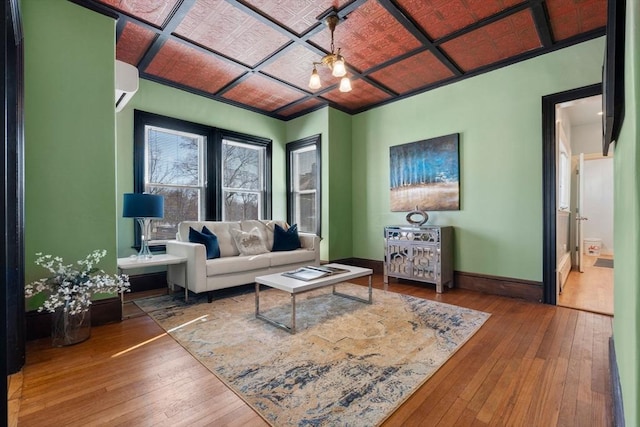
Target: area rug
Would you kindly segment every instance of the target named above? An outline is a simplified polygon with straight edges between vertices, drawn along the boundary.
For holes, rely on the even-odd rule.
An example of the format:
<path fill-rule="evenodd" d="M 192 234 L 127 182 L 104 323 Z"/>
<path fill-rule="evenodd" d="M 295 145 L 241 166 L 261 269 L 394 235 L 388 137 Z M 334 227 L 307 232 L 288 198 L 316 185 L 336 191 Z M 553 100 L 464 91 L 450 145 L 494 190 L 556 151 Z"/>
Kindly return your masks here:
<path fill-rule="evenodd" d="M 594 262 L 594 267 L 598 267 L 613 268 L 614 266 L 613 259 L 601 258 L 597 258 L 595 264 Z"/>
<path fill-rule="evenodd" d="M 136 301 L 137 305 L 147 313 L 180 344 L 251 406 L 272 426 L 373 426 L 381 423 L 460 348 L 488 319 L 489 314 L 473 310 L 390 292 L 374 289 L 372 305 L 333 295 L 330 289 L 321 289 L 297 296 L 296 334 L 292 335 L 255 317 L 255 297 L 253 293 L 244 293 L 207 303 L 205 298 L 190 298 L 188 303 L 176 296 L 165 296 Z M 283 292 L 271 289 L 261 292 L 261 313 L 288 324 L 291 316 L 290 296 Z M 338 291 L 366 297 L 367 287 L 344 283 L 339 286 Z"/>

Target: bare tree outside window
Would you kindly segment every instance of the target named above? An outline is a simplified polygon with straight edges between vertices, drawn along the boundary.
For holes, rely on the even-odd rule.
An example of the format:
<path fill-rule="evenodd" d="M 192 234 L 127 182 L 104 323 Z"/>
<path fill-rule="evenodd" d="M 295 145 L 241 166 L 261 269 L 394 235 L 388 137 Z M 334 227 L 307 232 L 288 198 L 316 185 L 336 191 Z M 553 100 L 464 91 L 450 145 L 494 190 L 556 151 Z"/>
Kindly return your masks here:
<path fill-rule="evenodd" d="M 154 221 L 151 233 L 151 240 L 165 240 L 175 238 L 178 222 L 186 220 L 199 220 L 203 207 L 204 174 L 203 161 L 205 138 L 200 135 L 186 133 L 150 126 L 146 126 L 145 181 L 145 191 L 150 193 L 163 195 L 165 207 L 163 219 Z"/>
<path fill-rule="evenodd" d="M 223 140 L 222 151 L 222 169 L 223 181 L 222 185 L 223 199 L 223 220 L 230 221 L 248 219 L 260 219 L 262 210 L 263 199 L 263 183 L 265 156 L 265 147 L 256 146 L 228 140 Z"/>
<path fill-rule="evenodd" d="M 288 221 L 297 224 L 300 231 L 314 233 L 320 235 L 321 229 L 321 197 L 321 184 L 320 173 L 321 169 L 320 140 L 320 135 L 310 137 L 289 143 L 286 145 L 288 176 L 287 189 Z"/>

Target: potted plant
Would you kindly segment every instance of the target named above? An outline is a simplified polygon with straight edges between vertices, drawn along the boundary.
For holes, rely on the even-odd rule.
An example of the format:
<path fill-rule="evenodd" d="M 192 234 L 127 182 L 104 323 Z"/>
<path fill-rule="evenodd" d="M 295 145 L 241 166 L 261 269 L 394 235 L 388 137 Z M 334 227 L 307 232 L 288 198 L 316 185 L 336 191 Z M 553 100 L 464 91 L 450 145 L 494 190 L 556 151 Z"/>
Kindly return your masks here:
<path fill-rule="evenodd" d="M 25 286 L 25 296 L 30 297 L 43 292 L 47 297 L 38 308 L 39 312 L 46 311 L 52 313 L 52 346 L 61 346 L 79 343 L 89 338 L 91 325 L 90 309 L 92 297 L 96 294 L 110 294 L 128 292 L 130 284 L 127 275 L 110 275 L 97 267 L 98 263 L 106 254 L 106 250 L 94 250 L 83 259 L 76 262 L 77 266 L 71 264 L 65 265 L 62 258 L 36 253 L 37 258 L 34 262 L 48 271 L 53 275 L 35 281 Z"/>

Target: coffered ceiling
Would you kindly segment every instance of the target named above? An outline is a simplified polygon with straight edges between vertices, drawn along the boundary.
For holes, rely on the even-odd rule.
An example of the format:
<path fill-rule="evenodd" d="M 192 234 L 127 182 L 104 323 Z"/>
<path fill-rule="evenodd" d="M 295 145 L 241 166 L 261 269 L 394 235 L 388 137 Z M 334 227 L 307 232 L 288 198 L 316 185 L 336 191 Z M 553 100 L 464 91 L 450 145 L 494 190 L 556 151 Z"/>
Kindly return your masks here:
<path fill-rule="evenodd" d="M 237 0 L 70 0 L 75 3 L 117 18 L 116 58 L 137 67 L 141 77 L 274 117 L 287 120 L 328 105 L 352 114 L 583 41 L 605 35 L 607 0 Z M 329 68 L 318 66 L 322 87 L 316 91 L 307 87 L 313 64 L 330 51 L 330 32 L 323 19 L 333 11 L 341 18 L 335 30 L 335 46 L 345 58 L 353 89 L 345 93 L 338 91 L 339 79 L 332 76 Z"/>

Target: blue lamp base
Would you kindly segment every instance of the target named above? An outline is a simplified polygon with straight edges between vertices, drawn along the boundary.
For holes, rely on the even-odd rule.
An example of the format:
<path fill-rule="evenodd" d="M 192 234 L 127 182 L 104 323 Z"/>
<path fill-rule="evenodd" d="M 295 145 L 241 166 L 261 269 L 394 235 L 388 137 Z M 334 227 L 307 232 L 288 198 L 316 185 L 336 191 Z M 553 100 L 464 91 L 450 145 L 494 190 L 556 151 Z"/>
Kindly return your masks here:
<path fill-rule="evenodd" d="M 140 227 L 141 233 L 141 245 L 140 250 L 138 254 L 138 259 L 141 260 L 147 259 L 151 259 L 153 256 L 149 248 L 148 240 L 150 233 L 150 227 L 151 219 L 147 218 L 136 218 Z"/>

